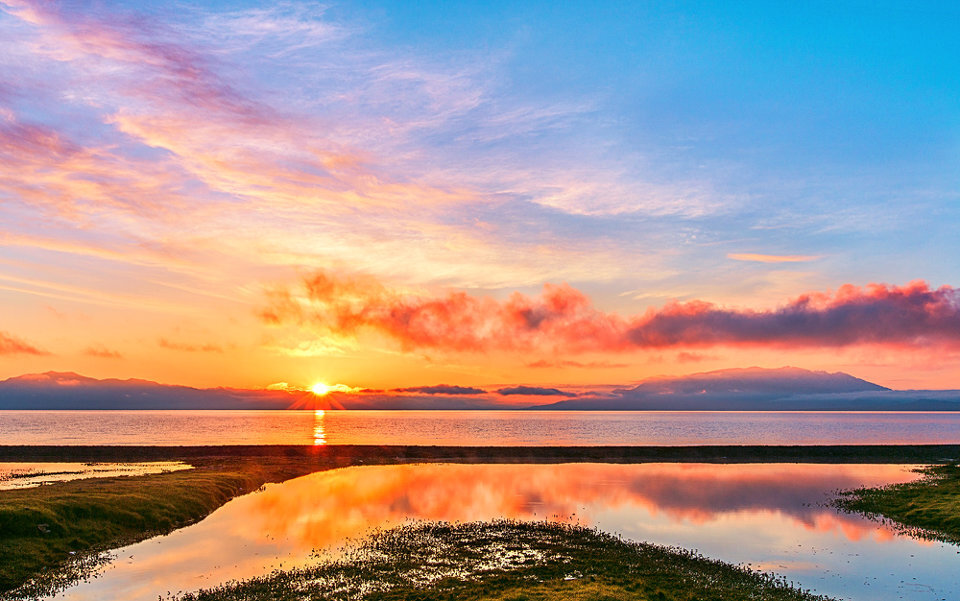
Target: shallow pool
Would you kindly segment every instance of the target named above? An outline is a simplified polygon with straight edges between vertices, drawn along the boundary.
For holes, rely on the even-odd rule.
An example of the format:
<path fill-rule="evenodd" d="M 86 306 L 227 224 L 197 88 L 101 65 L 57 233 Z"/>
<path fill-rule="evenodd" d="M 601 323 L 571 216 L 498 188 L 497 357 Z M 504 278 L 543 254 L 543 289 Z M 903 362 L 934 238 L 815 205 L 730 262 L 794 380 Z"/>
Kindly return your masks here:
<path fill-rule="evenodd" d="M 841 514 L 823 505 L 835 490 L 907 481 L 916 477 L 910 466 L 779 464 L 580 464 L 548 465 L 434 464 L 348 467 L 297 478 L 233 500 L 196 525 L 118 550 L 115 559 L 98 577 L 62 592 L 57 599 L 153 600 L 163 596 L 315 562 L 320 557 L 335 557 L 341 547 L 371 531 L 411 520 L 471 521 L 504 518 L 576 522 L 637 540 L 696 549 L 706 556 L 781 574 L 806 588 L 843 599 L 867 600 L 896 599 L 936 600 L 960 598 L 960 557 L 956 546 L 917 540 L 857 516 Z"/>

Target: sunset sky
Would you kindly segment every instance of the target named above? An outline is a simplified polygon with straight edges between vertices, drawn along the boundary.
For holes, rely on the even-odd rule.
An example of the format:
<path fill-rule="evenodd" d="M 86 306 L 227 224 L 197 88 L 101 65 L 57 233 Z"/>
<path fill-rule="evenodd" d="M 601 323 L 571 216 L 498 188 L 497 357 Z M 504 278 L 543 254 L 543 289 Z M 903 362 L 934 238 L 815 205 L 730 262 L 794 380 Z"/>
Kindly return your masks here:
<path fill-rule="evenodd" d="M 960 7 L 953 3 L 858 2 L 659 3 L 421 2 L 43 2 L 0 0 L 0 378 L 51 370 L 206 387 L 311 386 L 318 382 L 356 387 L 624 385 L 648 377 L 754 365 L 844 371 L 891 388 L 960 388 L 960 191 Z"/>

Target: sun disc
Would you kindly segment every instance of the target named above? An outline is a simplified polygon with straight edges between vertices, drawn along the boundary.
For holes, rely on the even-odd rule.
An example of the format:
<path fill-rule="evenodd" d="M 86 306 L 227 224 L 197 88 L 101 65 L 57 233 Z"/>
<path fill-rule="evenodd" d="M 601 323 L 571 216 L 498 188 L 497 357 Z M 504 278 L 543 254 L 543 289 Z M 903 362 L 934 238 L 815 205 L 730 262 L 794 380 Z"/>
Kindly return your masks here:
<path fill-rule="evenodd" d="M 312 393 L 318 396 L 322 396 L 328 394 L 331 389 L 327 384 L 323 383 L 315 383 L 310 389 Z"/>

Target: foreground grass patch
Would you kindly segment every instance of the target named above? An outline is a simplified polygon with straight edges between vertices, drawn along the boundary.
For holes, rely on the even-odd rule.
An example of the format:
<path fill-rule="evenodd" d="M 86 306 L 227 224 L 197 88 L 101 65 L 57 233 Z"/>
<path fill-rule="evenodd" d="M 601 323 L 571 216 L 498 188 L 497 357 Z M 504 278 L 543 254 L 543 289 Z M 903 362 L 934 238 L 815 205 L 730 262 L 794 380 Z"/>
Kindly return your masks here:
<path fill-rule="evenodd" d="M 892 526 L 911 535 L 956 543 L 960 543 L 960 464 L 955 463 L 947 465 L 936 465 L 924 469 L 924 477 L 917 481 L 876 488 L 863 488 L 842 492 L 834 504 L 839 508 L 847 511 L 863 513 L 875 518 L 886 518 L 893 521 Z"/>
<path fill-rule="evenodd" d="M 777 578 L 701 557 L 684 550 L 630 542 L 586 528 L 558 524 L 501 521 L 453 525 L 442 523 L 416 524 L 376 533 L 341 560 L 303 569 L 275 572 L 270 575 L 178 597 L 178 601 L 279 601 L 363 599 L 367 601 L 450 601 L 457 600 L 514 601 L 603 600 L 684 601 L 745 600 L 790 601 L 827 599 L 792 587 Z"/>
<path fill-rule="evenodd" d="M 200 462 L 197 469 L 145 476 L 89 479 L 27 489 L 3 491 L 0 495 L 0 597 L 35 597 L 76 580 L 96 566 L 99 552 L 165 533 L 198 521 L 233 497 L 253 491 L 267 482 L 280 481 L 322 468 L 304 461 L 233 459 Z"/>

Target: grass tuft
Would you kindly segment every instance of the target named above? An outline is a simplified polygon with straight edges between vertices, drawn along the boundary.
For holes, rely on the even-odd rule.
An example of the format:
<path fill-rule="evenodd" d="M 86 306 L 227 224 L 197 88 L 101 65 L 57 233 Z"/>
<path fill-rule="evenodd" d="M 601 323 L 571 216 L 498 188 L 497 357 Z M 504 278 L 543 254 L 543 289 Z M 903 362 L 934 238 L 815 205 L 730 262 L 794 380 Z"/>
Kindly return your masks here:
<path fill-rule="evenodd" d="M 960 544 L 960 463 L 951 464 L 930 466 L 922 469 L 923 477 L 916 481 L 874 488 L 860 488 L 850 491 L 844 491 L 832 504 L 844 511 L 861 513 L 887 524 L 901 532 L 922 538 Z"/>

